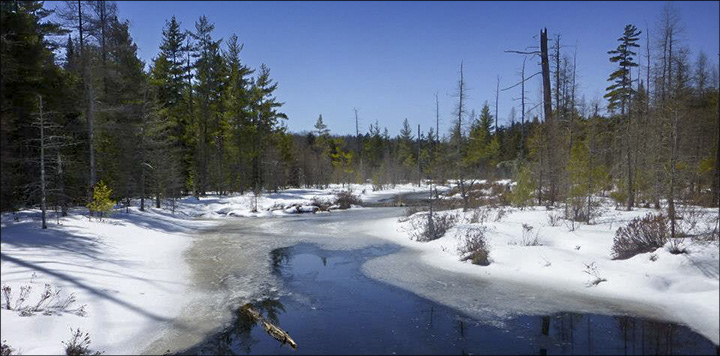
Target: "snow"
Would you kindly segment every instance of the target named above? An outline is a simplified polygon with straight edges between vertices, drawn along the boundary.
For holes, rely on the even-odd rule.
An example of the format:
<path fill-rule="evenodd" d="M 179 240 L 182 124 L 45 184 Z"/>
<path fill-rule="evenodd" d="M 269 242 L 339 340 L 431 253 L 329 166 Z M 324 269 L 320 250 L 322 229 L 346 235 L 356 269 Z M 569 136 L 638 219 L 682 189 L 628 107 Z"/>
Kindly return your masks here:
<path fill-rule="evenodd" d="M 254 228 L 271 229 L 278 235 L 293 234 L 303 241 L 310 237 L 304 231 L 283 231 L 284 217 L 317 211 L 313 199 L 331 204 L 338 191 L 350 189 L 365 202 L 381 202 L 395 195 L 427 191 L 428 187 L 406 184 L 375 192 L 371 184 L 330 185 L 325 189 L 290 189 L 274 193 L 264 193 L 257 198 L 257 211 L 252 211 L 256 200 L 252 193 L 228 196 L 189 197 L 178 200 L 174 215 L 168 205 L 160 209 L 148 208 L 142 213 L 135 206 L 126 211 L 119 208 L 105 221 L 88 220 L 84 209 L 74 210 L 57 225 L 54 214 L 50 214 L 48 230 L 39 229 L 39 210 L 24 210 L 17 214 L 18 222 L 11 213 L 1 215 L 1 276 L 3 286 L 11 286 L 15 299 L 22 286 L 33 286 L 26 305 L 35 305 L 46 283 L 61 290 L 61 298 L 75 294 L 75 308 L 85 304 L 86 316 L 79 316 L 69 312 L 56 315 L 21 316 L 16 310 L 1 310 L 2 336 L 18 354 L 64 354 L 62 342 L 69 340 L 71 327 L 89 332 L 92 342 L 90 349 L 112 354 L 142 353 L 167 328 L 183 330 L 181 311 L 196 295 L 189 285 L 190 275 L 186 254 L 201 230 L 216 227 L 226 219 L 251 218 L 269 218 Z M 645 306 L 662 318 L 686 324 L 714 342 L 719 343 L 719 253 L 717 243 L 703 245 L 687 242 L 688 254 L 673 255 L 665 248 L 621 261 L 611 259 L 611 248 L 615 230 L 633 218 L 655 210 L 616 211 L 607 205 L 595 225 L 580 225 L 572 232 L 566 223 L 551 227 L 547 215 L 562 213 L 548 211 L 543 206 L 521 210 L 506 207 L 508 214 L 499 221 L 493 221 L 497 211 L 489 211 L 486 224 L 491 264 L 484 267 L 461 261 L 457 249 L 463 229 L 478 226 L 460 211 L 447 211 L 461 216 L 461 222 L 438 240 L 422 243 L 408 239 L 408 223 L 393 217 L 377 218 L 372 224 L 352 225 L 341 219 L 328 220 L 322 227 L 323 234 L 340 246 L 351 248 L 362 241 L 345 237 L 361 231 L 406 248 L 397 253 L 368 261 L 362 268 L 371 276 L 436 299 L 448 305 L 475 303 L 445 289 L 429 288 L 427 278 L 404 276 L 389 277 L 388 272 L 405 258 L 419 259 L 431 270 L 476 277 L 492 282 L 518 284 L 517 293 L 524 293 L 523 285 L 537 286 L 542 290 L 559 290 L 579 297 L 559 303 L 582 309 L 585 297 L 606 300 L 619 300 Z M 537 234 L 541 246 L 524 246 L 521 242 L 524 223 L 533 227 L 531 234 Z M 592 262 L 607 281 L 588 287 L 589 276 L 584 271 Z M 369 208 L 353 207 L 359 213 L 376 211 Z M 498 312 L 489 304 L 481 307 L 488 312 Z M 246 284 L 244 277 L 237 275 L 238 283 Z M 342 214 L 333 210 L 317 214 Z M 448 186 L 438 186 L 439 191 L 448 191 Z"/>
<path fill-rule="evenodd" d="M 573 232 L 568 225 L 550 226 L 547 215 L 559 212 L 548 212 L 545 207 L 534 207 L 525 210 L 511 209 L 508 215 L 499 222 L 493 221 L 494 214 L 491 210 L 486 234 L 491 264 L 484 267 L 461 261 L 457 251 L 464 228 L 480 225 L 468 223 L 470 212 L 463 214 L 460 210 L 441 212 L 459 214 L 461 222 L 440 238 L 429 242 L 411 241 L 408 234 L 409 222 L 391 218 L 376 222 L 372 227 L 372 234 L 419 252 L 419 258 L 428 265 L 444 270 L 481 276 L 488 281 L 503 281 L 559 290 L 585 296 L 641 303 L 661 311 L 659 317 L 686 324 L 717 344 L 720 342 L 719 281 L 719 253 L 717 243 L 703 244 L 686 241 L 687 254 L 671 254 L 666 247 L 651 253 L 640 254 L 626 260 L 611 260 L 611 249 L 616 229 L 634 218 L 656 210 L 640 209 L 631 212 L 607 210 L 595 225 L 577 225 Z M 537 233 L 540 246 L 526 246 L 522 244 L 523 224 L 532 225 L 531 235 Z M 584 272 L 592 262 L 597 268 L 599 277 L 608 280 L 593 286 L 587 286 L 593 278 Z M 379 276 L 379 271 L 368 270 L 369 274 Z"/>
<path fill-rule="evenodd" d="M 337 193 L 344 191 L 349 191 L 358 196 L 363 202 L 372 203 L 387 199 L 399 194 L 428 191 L 429 186 L 425 183 L 419 187 L 413 184 L 400 184 L 381 190 L 374 191 L 372 184 L 332 184 L 324 189 L 288 189 L 278 192 L 260 194 L 257 198 L 257 208 L 254 212 L 255 197 L 252 192 L 227 196 L 214 196 L 204 197 L 200 200 L 194 197 L 190 197 L 180 200 L 180 212 L 189 216 L 213 219 L 232 216 L 237 217 L 259 217 L 284 216 L 293 214 L 313 212 L 317 211 L 317 207 L 313 206 L 313 199 L 326 203 L 332 203 Z M 443 186 L 436 186 L 439 192 L 450 188 Z M 333 210 L 338 207 L 334 205 L 329 207 Z"/>
<path fill-rule="evenodd" d="M 228 196 L 188 197 L 178 200 L 173 215 L 169 204 L 160 209 L 151 208 L 152 202 L 146 200 L 146 212 L 132 206 L 127 213 L 117 206 L 111 217 L 102 221 L 88 220 L 85 209 L 74 209 L 57 224 L 54 213 L 49 213 L 48 230 L 40 229 L 40 210 L 24 210 L 14 214 L 3 214 L 0 218 L 0 261 L 2 285 L 11 287 L 13 307 L 22 286 L 31 286 L 31 291 L 24 305 L 36 305 L 46 284 L 59 291 L 62 300 L 74 294 L 76 301 L 72 308 L 84 307 L 87 315 L 81 316 L 69 312 L 53 315 L 43 315 L 41 311 L 32 316 L 21 316 L 18 311 L 1 309 L 2 340 L 6 340 L 16 354 L 63 354 L 63 342 L 71 338 L 70 328 L 90 332 L 91 342 L 90 349 L 103 351 L 107 354 L 141 353 L 161 332 L 163 326 L 172 323 L 191 296 L 188 289 L 189 270 L 182 254 L 193 244 L 193 236 L 203 229 L 218 225 L 222 219 L 236 217 L 280 217 L 294 214 L 315 212 L 318 208 L 311 205 L 313 199 L 331 202 L 337 192 L 349 188 L 333 184 L 327 189 L 291 189 L 275 193 L 265 193 L 257 198 L 257 212 L 252 212 L 255 199 L 252 193 Z M 368 201 L 420 189 L 410 184 L 379 192 L 372 191 L 372 185 L 350 185 L 352 190 Z"/>
<path fill-rule="evenodd" d="M 182 302 L 188 271 L 180 256 L 192 241 L 188 233 L 207 226 L 212 223 L 178 218 L 162 210 L 150 209 L 144 213 L 132 207 L 129 213 L 117 212 L 104 221 L 88 220 L 79 210 L 73 211 L 58 224 L 52 219 L 47 230 L 40 229 L 38 210 L 21 211 L 16 222 L 11 214 L 2 214 L 1 264 L 2 284 L 12 287 L 13 305 L 22 285 L 33 287 L 26 304 L 35 305 L 46 283 L 61 291 L 62 298 L 74 293 L 77 307 L 85 304 L 86 316 L 72 314 L 20 316 L 17 311 L 2 309 L 2 336 L 18 354 L 60 354 L 65 352 L 61 342 L 70 339 L 70 328 L 91 332 L 91 350 L 102 350 L 109 354 L 139 352 L 157 333 L 157 325 L 171 322 Z"/>

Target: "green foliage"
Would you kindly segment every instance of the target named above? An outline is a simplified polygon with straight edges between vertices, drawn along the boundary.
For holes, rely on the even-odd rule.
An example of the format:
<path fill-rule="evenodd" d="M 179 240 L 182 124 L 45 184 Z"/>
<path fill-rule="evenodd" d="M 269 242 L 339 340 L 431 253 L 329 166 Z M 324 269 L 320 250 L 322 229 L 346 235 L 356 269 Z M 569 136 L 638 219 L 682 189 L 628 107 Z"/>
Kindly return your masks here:
<path fill-rule="evenodd" d="M 533 191 L 537 188 L 532 176 L 532 171 L 528 164 L 522 164 L 517 170 L 517 172 L 514 178 L 516 184 L 513 188 L 511 195 L 511 201 L 513 205 L 522 209 L 530 204 L 531 200 L 533 197 Z"/>
<path fill-rule="evenodd" d="M 501 149 L 501 143 L 498 135 L 493 135 L 490 131 L 493 121 L 488 104 L 486 102 L 482 109 L 479 120 L 475 121 L 471 128 L 467 150 L 467 154 L 464 160 L 465 165 L 479 170 L 480 176 L 488 177 L 494 169 L 495 166 L 499 161 Z"/>
<path fill-rule="evenodd" d="M 570 197 L 585 197 L 593 194 L 603 187 L 608 177 L 605 167 L 601 164 L 597 163 L 591 164 L 591 162 L 586 142 L 583 140 L 578 140 L 574 143 L 567 166 L 568 175 L 570 183 L 570 189 L 569 193 Z"/>
<path fill-rule="evenodd" d="M 98 213 L 100 218 L 108 216 L 112 210 L 116 203 L 116 202 L 111 199 L 112 192 L 110 188 L 101 180 L 93 187 L 93 199 L 87 206 L 92 213 Z"/>
<path fill-rule="evenodd" d="M 614 55 L 609 59 L 613 63 L 618 63 L 619 68 L 609 76 L 608 80 L 614 83 L 605 89 L 609 91 L 603 96 L 609 100 L 608 109 L 612 111 L 619 107 L 624 113 L 626 109 L 626 105 L 630 102 L 630 98 L 634 92 L 631 81 L 630 74 L 630 69 L 639 65 L 634 60 L 633 56 L 637 54 L 633 51 L 633 47 L 639 47 L 637 42 L 641 33 L 634 25 L 627 24 L 622 37 L 617 40 L 621 42 L 615 50 L 608 51 L 608 54 Z"/>

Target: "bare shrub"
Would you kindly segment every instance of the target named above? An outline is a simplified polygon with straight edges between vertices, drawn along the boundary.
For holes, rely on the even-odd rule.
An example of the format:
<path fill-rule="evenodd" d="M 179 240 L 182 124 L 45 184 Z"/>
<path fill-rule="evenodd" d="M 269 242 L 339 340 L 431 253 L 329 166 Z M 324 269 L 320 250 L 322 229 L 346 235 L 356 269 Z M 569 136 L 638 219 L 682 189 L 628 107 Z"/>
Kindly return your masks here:
<path fill-rule="evenodd" d="M 568 231 L 574 231 L 580 226 L 580 222 L 577 221 L 573 219 L 565 219 L 565 224 L 564 224 L 568 229 Z"/>
<path fill-rule="evenodd" d="M 2 342 L 0 345 L 0 356 L 8 356 L 12 354 L 13 350 L 7 342 L 6 340 L 2 340 Z"/>
<path fill-rule="evenodd" d="M 5 307 L 7 310 L 11 310 L 11 304 L 10 304 L 12 288 L 8 285 L 4 285 L 2 288 L 2 292 L 5 302 Z"/>
<path fill-rule="evenodd" d="M 344 191 L 337 193 L 335 204 L 338 205 L 340 209 L 347 209 L 351 207 L 351 205 L 358 205 L 362 204 L 362 200 L 356 195 L 354 195 L 351 191 Z"/>
<path fill-rule="evenodd" d="M 531 233 L 534 228 L 533 226 L 526 224 L 522 224 L 523 231 L 522 232 L 522 237 L 521 244 L 525 246 L 541 246 L 539 239 L 539 232 Z"/>
<path fill-rule="evenodd" d="M 28 296 L 32 288 L 31 286 L 21 286 L 20 289 L 20 293 L 16 301 L 14 309 L 19 310 L 23 309 L 24 303 Z"/>
<path fill-rule="evenodd" d="M 451 228 L 456 225 L 458 218 L 457 214 L 447 213 L 440 214 L 436 213 L 432 214 L 428 213 L 422 213 L 409 220 L 410 224 L 410 230 L 409 232 L 411 240 L 422 242 L 425 242 L 435 240 L 441 237 Z"/>
<path fill-rule="evenodd" d="M 669 241 L 668 251 L 673 254 L 683 254 L 688 253 L 688 251 L 686 247 L 683 239 L 675 238 L 670 238 Z"/>
<path fill-rule="evenodd" d="M 650 213 L 645 216 L 636 218 L 630 221 L 626 227 L 620 227 L 617 231 L 613 242 L 612 253 L 613 259 L 627 259 L 641 253 L 652 252 L 665 245 L 668 240 L 670 235 L 667 217 L 662 214 L 654 214 Z"/>
<path fill-rule="evenodd" d="M 439 211 L 453 210 L 455 209 L 462 208 L 463 204 L 462 205 L 462 200 L 456 199 L 436 199 L 433 204 L 433 209 Z"/>
<path fill-rule="evenodd" d="M 486 266 L 490 264 L 488 257 L 489 251 L 485 237 L 485 233 L 487 229 L 485 226 L 472 226 L 464 229 L 462 237 L 457 249 L 462 261 L 471 260 L 473 264 L 484 266 Z"/>
<path fill-rule="evenodd" d="M 509 214 L 508 209 L 507 209 L 503 206 L 499 206 L 496 210 L 496 215 L 494 219 L 494 222 L 499 222 L 501 221 Z"/>
<path fill-rule="evenodd" d="M 319 212 L 320 211 L 328 211 L 331 204 L 328 201 L 317 198 L 319 197 L 314 197 L 311 201 L 311 205 L 318 207 Z"/>
<path fill-rule="evenodd" d="M 11 287 L 6 285 L 2 289 L 5 301 L 5 308 L 8 310 L 15 310 L 19 312 L 21 316 L 31 316 L 41 311 L 44 315 L 49 315 L 67 313 L 71 313 L 80 316 L 86 316 L 85 305 L 75 308 L 70 308 L 75 304 L 76 300 L 74 294 L 70 294 L 64 299 L 60 297 L 61 289 L 53 289 L 50 284 L 45 284 L 45 288 L 34 305 L 26 305 L 25 303 L 32 289 L 32 286 L 21 286 L 19 295 L 15 301 L 15 307 L 11 306 L 12 295 L 11 292 Z"/>
<path fill-rule="evenodd" d="M 720 217 L 715 210 L 710 210 L 694 206 L 686 206 L 678 210 L 677 218 L 676 220 L 678 235 L 684 237 L 690 237 L 696 243 L 704 244 L 709 242 L 718 241 L 718 220 Z"/>
<path fill-rule="evenodd" d="M 600 277 L 599 272 L 597 268 L 597 266 L 595 262 L 593 262 L 589 264 L 584 264 L 586 267 L 584 271 L 584 273 L 588 274 L 591 278 L 590 280 L 586 282 L 586 286 L 589 287 L 595 286 L 602 282 L 607 281 L 607 279 Z"/>
<path fill-rule="evenodd" d="M 421 206 L 410 206 L 405 209 L 405 216 L 408 217 L 420 212 L 426 211 L 429 210 L 425 207 Z"/>
<path fill-rule="evenodd" d="M 97 355 L 101 355 L 101 352 L 93 352 L 89 350 L 89 346 L 91 342 L 89 335 L 89 333 L 83 333 L 79 328 L 74 331 L 71 328 L 71 337 L 66 344 L 65 340 L 62 342 L 65 346 L 65 351 L 67 356 L 74 356 Z"/>
<path fill-rule="evenodd" d="M 551 226 L 555 227 L 560 225 L 561 221 L 561 215 L 557 213 L 553 212 L 548 212 L 547 216 L 547 220 L 550 226 Z"/>
<path fill-rule="evenodd" d="M 483 206 L 479 208 L 473 209 L 469 220 L 470 223 L 478 223 L 483 224 L 487 221 L 489 216 L 490 210 L 488 207 Z"/>

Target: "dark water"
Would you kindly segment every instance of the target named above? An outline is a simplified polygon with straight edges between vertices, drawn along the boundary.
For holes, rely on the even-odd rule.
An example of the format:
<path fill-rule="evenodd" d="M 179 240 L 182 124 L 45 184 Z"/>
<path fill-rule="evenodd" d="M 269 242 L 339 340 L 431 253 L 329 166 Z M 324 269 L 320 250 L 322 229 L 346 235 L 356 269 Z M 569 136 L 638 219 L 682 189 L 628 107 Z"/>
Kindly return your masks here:
<path fill-rule="evenodd" d="M 289 333 L 299 346 L 296 351 L 274 339 L 241 312 L 237 310 L 232 325 L 183 353 L 231 354 L 517 354 L 718 354 L 718 349 L 711 341 L 681 325 L 627 316 L 610 316 L 593 314 L 561 313 L 551 315 L 517 316 L 495 326 L 484 324 L 455 310 L 436 303 L 399 288 L 368 278 L 361 271 L 361 265 L 368 259 L 395 252 L 397 248 L 390 246 L 375 246 L 353 251 L 327 251 L 310 244 L 303 244 L 272 250 L 273 271 L 283 282 L 286 293 L 255 302 L 253 306 L 268 319 Z"/>

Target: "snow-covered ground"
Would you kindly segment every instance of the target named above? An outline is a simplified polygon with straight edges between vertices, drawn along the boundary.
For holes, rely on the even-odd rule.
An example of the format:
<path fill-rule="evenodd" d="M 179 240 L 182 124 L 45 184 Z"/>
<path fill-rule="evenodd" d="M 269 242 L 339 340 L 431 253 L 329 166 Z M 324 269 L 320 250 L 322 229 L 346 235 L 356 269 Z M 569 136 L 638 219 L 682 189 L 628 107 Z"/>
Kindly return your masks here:
<path fill-rule="evenodd" d="M 49 213 L 48 230 L 40 229 L 40 210 L 27 210 L 1 216 L 0 235 L 0 265 L 2 286 L 11 288 L 11 305 L 14 310 L 22 287 L 32 287 L 22 306 L 36 306 L 48 283 L 53 293 L 59 290 L 58 296 L 43 304 L 56 307 L 73 295 L 76 301 L 63 311 L 56 310 L 50 315 L 44 315 L 42 309 L 31 316 L 21 316 L 20 311 L 6 309 L 4 295 L 1 313 L 1 336 L 14 350 L 14 354 L 61 354 L 65 352 L 62 342 L 70 340 L 71 328 L 89 332 L 91 340 L 90 349 L 112 354 L 140 353 L 157 335 L 162 323 L 171 323 L 188 297 L 188 269 L 182 254 L 192 244 L 193 238 L 201 229 L 215 226 L 224 218 L 235 216 L 259 217 L 291 215 L 310 208 L 314 198 L 330 202 L 337 192 L 348 189 L 334 184 L 327 189 L 291 189 L 275 193 L 265 193 L 257 198 L 257 212 L 252 212 L 255 200 L 252 193 L 230 196 L 187 197 L 178 201 L 173 215 L 169 204 L 160 209 L 152 208 L 154 201 L 146 200 L 146 211 L 140 212 L 135 201 L 127 214 L 124 208 L 117 208 L 109 219 L 88 221 L 86 209 L 74 209 L 57 224 L 54 213 Z M 374 192 L 371 185 L 351 185 L 353 193 L 370 202 L 400 193 L 417 191 L 422 188 L 410 185 L 399 185 L 392 189 Z M 83 316 L 77 309 L 83 306 Z"/>
<path fill-rule="evenodd" d="M 11 288 L 13 309 L 23 286 L 32 287 L 24 305 L 36 306 L 47 282 L 55 290 L 60 290 L 59 299 L 64 300 L 73 293 L 76 301 L 70 310 L 85 305 L 86 316 L 80 316 L 70 312 L 48 315 L 38 312 L 31 316 L 22 316 L 15 310 L 6 310 L 3 299 L 2 322 L 2 338 L 19 354 L 64 354 L 64 345 L 60 342 L 69 340 L 71 328 L 91 333 L 91 350 L 102 350 L 109 354 L 138 353 L 156 334 L 158 324 L 171 321 L 183 301 L 188 271 L 180 256 L 193 240 L 188 234 L 211 223 L 175 217 L 164 211 L 151 209 L 143 213 L 132 207 L 129 214 L 117 212 L 105 221 L 88 220 L 79 209 L 61 220 L 58 226 L 53 218 L 47 230 L 40 230 L 39 211 L 21 211 L 16 222 L 11 214 L 2 215 L 1 259 L 2 284 Z"/>
<path fill-rule="evenodd" d="M 143 213 L 134 207 L 127 213 L 121 208 L 105 221 L 88 220 L 83 209 L 74 210 L 58 224 L 51 213 L 48 230 L 40 230 L 38 210 L 25 210 L 16 215 L 3 214 L 1 218 L 1 284 L 12 289 L 12 307 L 24 285 L 33 287 L 24 305 L 35 306 L 46 283 L 60 291 L 58 301 L 74 294 L 76 301 L 69 309 L 84 306 L 84 317 L 70 311 L 44 315 L 41 311 L 32 316 L 21 316 L 17 310 L 1 310 L 2 338 L 19 354 L 64 354 L 63 341 L 69 340 L 71 328 L 89 332 L 92 342 L 90 349 L 112 354 L 140 353 L 156 338 L 163 325 L 171 324 L 189 298 L 188 283 L 189 270 L 183 256 L 200 230 L 214 227 L 224 219 L 239 217 L 280 217 L 310 209 L 314 200 L 330 201 L 337 192 L 349 188 L 332 184 L 328 189 L 293 189 L 263 194 L 257 198 L 257 211 L 253 212 L 255 198 L 251 193 L 226 197 L 210 196 L 199 199 L 191 197 L 178 200 L 174 215 L 166 205 L 162 209 L 148 208 Z M 615 231 L 629 220 L 651 210 L 627 212 L 607 208 L 595 225 L 581 225 L 571 232 L 566 225 L 550 226 L 546 208 L 536 207 L 523 210 L 511 209 L 501 221 L 493 222 L 496 211 L 490 211 L 487 223 L 491 265 L 483 267 L 460 261 L 457 251 L 458 238 L 470 224 L 464 221 L 438 240 L 425 243 L 409 240 L 407 223 L 394 218 L 383 219 L 363 228 L 380 237 L 421 252 L 422 260 L 431 266 L 454 272 L 479 275 L 489 279 L 515 281 L 608 298 L 618 298 L 651 304 L 663 309 L 668 319 L 685 323 L 718 344 L 718 308 L 718 245 L 687 244 L 689 254 L 673 255 L 663 249 L 621 261 L 611 259 L 610 249 Z M 427 186 L 399 185 L 387 190 L 373 191 L 372 185 L 352 185 L 348 187 L 365 202 L 377 202 L 397 194 L 427 190 Z M 523 224 L 533 227 L 541 246 L 521 245 Z M 597 266 L 598 275 L 608 281 L 587 288 L 586 263 Z"/>
<path fill-rule="evenodd" d="M 559 211 L 547 211 L 545 207 L 535 207 L 523 210 L 507 208 L 506 216 L 496 222 L 497 210 L 488 210 L 486 238 L 489 248 L 490 266 L 480 266 L 460 261 L 458 250 L 466 229 L 481 225 L 468 223 L 473 212 L 463 213 L 459 210 L 441 212 L 460 216 L 459 223 L 439 239 L 428 242 L 419 242 L 409 239 L 410 219 L 383 219 L 372 226 L 374 235 L 421 252 L 422 260 L 432 266 L 446 270 L 483 276 L 489 280 L 510 281 L 594 296 L 645 303 L 663 310 L 665 318 L 686 324 L 717 344 L 720 342 L 719 281 L 719 252 L 717 243 L 695 243 L 688 239 L 685 243 L 688 254 L 671 254 L 666 247 L 651 253 L 640 254 L 626 260 L 612 260 L 611 250 L 616 230 L 634 218 L 657 210 L 639 209 L 631 212 L 614 210 L 608 207 L 594 225 L 577 225 L 573 232 L 563 219 L 553 227 L 547 215 L 563 213 Z M 528 246 L 523 244 L 523 224 L 533 227 L 527 235 L 533 239 L 536 235 L 540 245 Z M 595 285 L 589 285 L 595 278 L 590 275 L 587 266 L 595 264 L 597 276 L 607 280 Z"/>
<path fill-rule="evenodd" d="M 365 203 L 374 203 L 392 197 L 398 194 L 426 191 L 430 188 L 426 185 L 419 186 L 411 184 L 401 184 L 381 190 L 374 191 L 372 184 L 350 184 L 346 185 L 332 184 L 325 189 L 289 189 L 274 193 L 268 193 L 260 194 L 257 198 L 257 203 L 253 193 L 229 196 L 204 198 L 200 201 L 192 197 L 184 199 L 179 210 L 191 216 L 200 216 L 206 218 L 215 218 L 232 216 L 243 217 L 257 217 L 280 216 L 302 212 L 308 212 L 312 210 L 313 199 L 323 202 L 332 202 L 338 192 L 348 191 L 357 196 Z M 440 192 L 450 188 L 443 186 L 434 187 Z M 253 211 L 256 203 L 257 209 Z"/>

